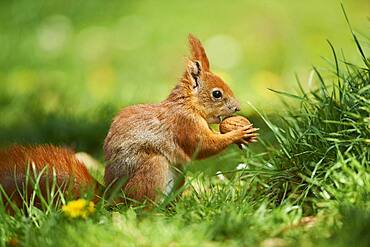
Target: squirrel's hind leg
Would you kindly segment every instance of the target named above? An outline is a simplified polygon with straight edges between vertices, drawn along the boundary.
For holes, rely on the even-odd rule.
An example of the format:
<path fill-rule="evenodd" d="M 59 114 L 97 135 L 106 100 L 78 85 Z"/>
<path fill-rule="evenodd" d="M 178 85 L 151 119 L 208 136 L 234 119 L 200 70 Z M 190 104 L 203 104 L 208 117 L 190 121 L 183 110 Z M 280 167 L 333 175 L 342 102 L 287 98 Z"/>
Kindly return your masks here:
<path fill-rule="evenodd" d="M 166 158 L 160 155 L 154 155 L 144 161 L 136 171 L 134 175 L 128 180 L 124 188 L 124 191 L 127 197 L 140 202 L 147 200 L 153 201 L 157 201 L 163 193 L 165 193 L 168 177 L 170 170 L 170 165 Z"/>

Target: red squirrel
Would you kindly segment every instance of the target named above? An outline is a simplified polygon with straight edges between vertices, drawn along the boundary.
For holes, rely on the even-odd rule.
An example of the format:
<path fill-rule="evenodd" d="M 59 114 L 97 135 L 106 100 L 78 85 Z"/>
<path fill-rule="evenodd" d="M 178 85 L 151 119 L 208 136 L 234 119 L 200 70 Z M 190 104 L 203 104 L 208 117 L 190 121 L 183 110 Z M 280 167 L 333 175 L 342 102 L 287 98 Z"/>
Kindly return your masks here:
<path fill-rule="evenodd" d="M 106 187 L 114 185 L 120 180 L 125 180 L 119 184 L 126 197 L 139 201 L 149 200 L 157 202 L 161 195 L 169 193 L 173 188 L 176 175 L 173 168 L 180 168 L 193 159 L 203 159 L 221 152 L 230 145 L 246 138 L 250 141 L 255 141 L 257 135 L 256 130 L 251 124 L 223 134 L 214 131 L 210 128 L 209 124 L 219 124 L 224 117 L 228 117 L 240 110 L 240 104 L 235 98 L 232 91 L 222 79 L 210 71 L 210 65 L 204 48 L 199 40 L 190 34 L 188 38 L 191 52 L 183 75 L 168 97 L 163 101 L 157 104 L 145 104 L 129 106 L 123 109 L 114 119 L 104 143 L 104 153 L 106 164 L 104 179 Z M 14 194 L 15 188 L 25 180 L 27 164 L 32 164 L 38 172 L 46 166 L 53 168 L 59 186 L 70 184 L 72 194 L 77 198 L 85 187 L 95 188 L 96 183 L 90 175 L 83 163 L 78 160 L 73 152 L 65 149 L 48 145 L 34 147 L 14 146 L 0 152 L 0 183 L 8 195 Z M 43 176 L 41 187 L 45 186 L 45 182 L 50 180 L 52 176 Z M 15 196 L 15 201 L 20 200 Z"/>

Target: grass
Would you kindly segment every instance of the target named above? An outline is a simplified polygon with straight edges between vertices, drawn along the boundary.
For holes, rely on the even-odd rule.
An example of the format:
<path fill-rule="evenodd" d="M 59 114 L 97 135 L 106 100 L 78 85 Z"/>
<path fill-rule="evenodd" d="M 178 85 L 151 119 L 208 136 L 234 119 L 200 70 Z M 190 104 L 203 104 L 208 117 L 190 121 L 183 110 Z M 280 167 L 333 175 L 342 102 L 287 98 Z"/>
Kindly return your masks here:
<path fill-rule="evenodd" d="M 321 88 L 306 94 L 303 90 L 301 95 L 288 95 L 300 101 L 300 111 L 290 110 L 287 115 L 281 118 L 282 128 L 266 120 L 269 126 L 275 134 L 280 147 L 278 151 L 269 153 L 268 163 L 276 170 L 269 176 L 265 176 L 264 180 L 268 179 L 273 194 L 276 194 L 276 200 L 283 200 L 287 193 L 295 195 L 297 201 L 307 201 L 307 196 L 316 198 L 325 193 L 322 189 L 324 177 L 327 182 L 331 183 L 328 172 L 340 155 L 355 157 L 364 164 L 370 160 L 369 145 L 370 130 L 369 125 L 370 88 L 369 84 L 370 80 L 368 69 L 363 69 L 353 66 L 346 66 L 350 74 L 340 74 L 337 67 L 337 76 L 340 82 L 335 82 L 329 87 L 323 82 Z M 317 72 L 318 79 L 323 80 L 319 72 Z"/>
<path fill-rule="evenodd" d="M 179 199 L 174 195 L 167 197 L 150 211 L 144 210 L 142 205 L 131 207 L 121 205 L 112 207 L 103 202 L 97 203 L 95 212 L 87 218 L 70 218 L 56 205 L 42 200 L 44 211 L 25 203 L 23 210 L 16 210 L 11 217 L 0 204 L 0 246 L 223 246 L 369 246 L 370 208 L 370 69 L 366 51 L 369 41 L 361 39 L 352 31 L 355 46 L 359 55 L 353 64 L 329 43 L 330 51 L 333 57 L 326 68 L 314 68 L 317 89 L 307 89 L 298 76 L 298 94 L 282 91 L 275 87 L 273 91 L 287 102 L 283 112 L 272 117 L 259 111 L 264 107 L 253 107 L 258 114 L 251 120 L 259 126 L 265 125 L 259 147 L 242 151 L 232 148 L 216 158 L 194 163 L 186 170 L 187 182 Z M 0 78 L 4 77 L 6 82 L 0 92 L 0 145 L 10 142 L 53 143 L 69 146 L 92 153 L 97 157 L 101 157 L 101 144 L 112 117 L 122 102 L 94 103 L 88 106 L 89 99 L 87 95 L 96 95 L 84 79 L 90 72 L 104 81 L 110 74 L 109 69 L 93 73 L 97 60 L 89 60 L 86 71 L 76 71 L 75 66 L 84 59 L 71 60 L 78 34 L 89 22 L 90 10 L 101 6 L 97 1 L 92 1 L 79 15 L 73 15 L 74 7 L 60 6 L 60 12 L 72 21 L 76 30 L 67 46 L 55 53 L 49 54 L 36 49 L 34 58 L 22 49 L 31 50 L 33 33 L 40 23 L 25 12 L 5 26 L 8 41 L 17 36 L 11 27 L 18 24 L 12 22 L 29 23 L 22 28 L 25 38 L 14 43 L 24 48 L 15 50 L 15 54 L 9 62 L 4 55 L 0 55 L 0 66 L 10 72 L 0 71 Z M 136 64 L 145 64 L 145 55 L 150 52 L 144 49 L 139 57 L 133 49 L 122 62 L 111 52 L 102 52 L 102 56 L 113 62 L 107 66 L 115 71 L 122 65 L 137 72 Z M 154 6 L 138 6 L 132 3 L 122 6 L 113 1 L 107 8 L 112 15 L 106 19 L 103 12 L 91 22 L 109 27 L 114 24 L 122 7 L 127 13 L 136 8 L 145 13 Z M 32 5 L 32 10 L 47 18 L 49 12 L 56 14 L 56 8 L 45 3 Z M 273 73 L 279 73 L 285 69 L 279 67 L 281 55 L 273 49 L 266 49 L 274 54 Z M 69 87 L 67 82 L 70 77 L 53 69 L 59 66 L 67 71 L 72 78 L 80 78 L 76 85 Z M 29 5 L 26 1 L 12 4 L 12 9 L 16 12 Z M 174 19 L 173 24 L 179 26 L 182 20 L 176 19 L 175 14 L 163 13 L 166 18 Z M 139 75 L 136 80 L 151 81 L 152 72 Z M 124 104 L 148 98 L 146 92 L 137 99 L 124 98 Z M 307 26 L 316 24 L 303 17 L 297 25 Z M 161 98 L 165 86 L 159 82 L 156 97 Z M 169 81 L 163 70 L 154 81 Z M 25 92 L 22 83 L 29 81 L 34 89 Z M 230 70 L 240 79 L 243 72 L 236 67 Z M 178 47 L 171 47 L 164 55 L 163 63 L 167 64 L 165 58 Z M 162 35 L 172 26 L 165 25 L 158 32 Z M 300 46 L 294 43 L 287 50 L 299 50 Z M 236 169 L 237 163 L 246 163 L 245 169 Z M 234 13 L 236 17 L 244 15 L 244 9 L 239 6 L 241 11 Z M 51 18 L 46 26 L 60 23 Z M 248 62 L 242 60 L 240 68 L 248 67 Z M 224 177 L 216 176 L 216 170 L 222 170 Z M 8 14 L 3 7 L 1 18 L 5 18 Z M 30 63 L 32 68 L 25 69 L 23 63 Z M 251 68 L 251 74 L 259 74 L 256 68 Z M 123 79 L 135 78 L 129 72 Z M 293 12 L 300 6 L 294 5 L 289 11 Z M 153 42 L 163 43 L 155 37 L 151 37 Z M 233 85 L 240 93 L 242 85 Z M 239 41 L 246 37 L 234 34 Z M 163 54 L 162 48 L 152 54 Z M 136 90 L 130 88 L 123 95 L 130 93 Z M 262 53 L 263 47 L 257 49 L 257 54 Z M 317 9 L 316 4 L 305 7 Z M 296 64 L 297 58 L 288 56 Z M 283 38 L 277 46 L 282 48 Z M 290 72 L 293 65 L 287 65 Z M 120 87 L 112 87 L 117 92 Z M 267 58 L 262 56 L 260 63 Z M 35 79 L 37 72 L 41 77 Z M 48 82 L 57 81 L 56 85 Z M 37 195 L 37 181 L 35 185 Z"/>
<path fill-rule="evenodd" d="M 299 102 L 300 108 L 288 109 L 277 121 L 272 121 L 262 114 L 266 123 L 274 134 L 278 144 L 271 145 L 265 142 L 265 153 L 258 153 L 248 150 L 232 155 L 239 155 L 238 159 L 245 162 L 247 166 L 240 170 L 234 169 L 224 173 L 224 179 L 197 172 L 187 171 L 188 182 L 179 200 L 173 196 L 167 197 L 150 211 L 144 210 L 141 205 L 135 207 L 117 206 L 109 209 L 103 202 L 96 205 L 96 212 L 86 219 L 70 219 L 57 208 L 50 208 L 46 213 L 34 208 L 26 214 L 20 210 L 13 216 L 8 215 L 1 207 L 0 214 L 0 245 L 18 244 L 25 246 L 224 246 L 368 246 L 370 242 L 368 232 L 370 221 L 370 154 L 369 150 L 370 122 L 370 70 L 365 55 L 363 65 L 357 66 L 339 60 L 333 48 L 334 64 L 333 71 L 336 77 L 332 83 L 326 83 L 317 70 L 316 75 L 322 82 L 320 87 L 316 90 L 295 95 L 279 92 L 279 94 L 293 98 Z M 357 43 L 360 54 L 364 53 L 361 46 Z"/>

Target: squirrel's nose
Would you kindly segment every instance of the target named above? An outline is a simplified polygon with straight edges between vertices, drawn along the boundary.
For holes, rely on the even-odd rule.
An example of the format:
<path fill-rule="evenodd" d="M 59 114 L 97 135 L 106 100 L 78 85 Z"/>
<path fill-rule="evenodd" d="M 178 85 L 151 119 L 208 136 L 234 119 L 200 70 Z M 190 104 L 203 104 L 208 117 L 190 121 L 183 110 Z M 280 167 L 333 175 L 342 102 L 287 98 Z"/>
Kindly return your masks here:
<path fill-rule="evenodd" d="M 240 103 L 238 101 L 234 101 L 236 102 L 233 102 L 232 106 L 229 108 L 235 112 L 237 112 L 241 110 L 240 107 Z"/>
<path fill-rule="evenodd" d="M 240 110 L 240 106 L 239 105 L 236 105 L 229 107 L 229 109 L 235 112 L 241 111 Z"/>
<path fill-rule="evenodd" d="M 240 105 L 239 101 L 235 100 L 236 99 L 232 99 L 228 102 L 228 106 L 230 110 L 231 111 L 235 112 L 240 111 Z"/>

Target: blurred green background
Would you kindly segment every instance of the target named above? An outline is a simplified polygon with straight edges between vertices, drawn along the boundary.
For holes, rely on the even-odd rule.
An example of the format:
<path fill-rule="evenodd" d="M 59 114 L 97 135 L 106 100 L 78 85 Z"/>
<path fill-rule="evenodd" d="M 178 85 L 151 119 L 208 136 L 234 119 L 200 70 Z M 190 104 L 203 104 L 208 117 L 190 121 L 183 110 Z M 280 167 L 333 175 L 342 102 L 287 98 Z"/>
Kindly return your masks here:
<path fill-rule="evenodd" d="M 187 34 L 191 32 L 202 40 L 206 48 L 213 70 L 228 82 L 241 102 L 245 113 L 255 115 L 247 102 L 268 113 L 279 112 L 279 98 L 266 88 L 288 91 L 293 91 L 297 88 L 294 73 L 298 75 L 306 89 L 314 88 L 315 82 L 311 77 L 313 64 L 318 66 L 327 65 L 322 57 L 331 58 L 331 53 L 326 39 L 332 41 L 336 48 L 343 50 L 349 60 L 355 60 L 356 52 L 338 0 L 315 0 L 295 1 L 291 0 L 197 1 L 115 1 L 76 0 L 54 1 L 41 1 L 20 0 L 0 2 L 0 145 L 4 146 L 14 142 L 23 143 L 56 143 L 100 155 L 102 143 L 112 118 L 121 107 L 135 103 L 158 102 L 165 98 L 182 73 L 187 54 Z M 352 23 L 356 30 L 369 30 L 370 0 L 343 0 L 344 5 Z"/>

